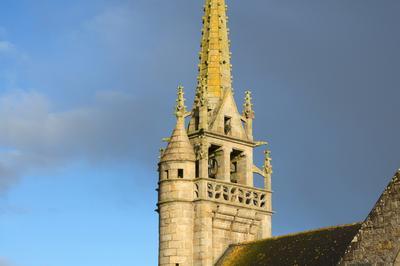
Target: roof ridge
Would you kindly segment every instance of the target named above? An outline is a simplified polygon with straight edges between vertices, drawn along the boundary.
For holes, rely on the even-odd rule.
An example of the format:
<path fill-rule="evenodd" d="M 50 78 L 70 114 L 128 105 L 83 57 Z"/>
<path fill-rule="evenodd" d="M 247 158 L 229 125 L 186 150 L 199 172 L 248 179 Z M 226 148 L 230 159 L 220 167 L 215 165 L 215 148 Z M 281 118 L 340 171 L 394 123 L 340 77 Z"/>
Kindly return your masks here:
<path fill-rule="evenodd" d="M 364 221 L 362 222 L 361 227 L 358 231 L 353 238 L 353 240 L 349 245 L 346 250 L 344 254 L 344 256 L 350 252 L 354 247 L 354 243 L 356 239 L 360 239 L 363 230 L 369 227 L 372 222 L 371 219 L 373 215 L 379 212 L 379 208 L 383 205 L 384 205 L 386 201 L 391 195 L 391 190 L 393 189 L 393 185 L 397 182 L 399 182 L 400 176 L 400 169 L 398 169 L 376 202 Z M 339 264 L 343 261 L 343 256 Z"/>
<path fill-rule="evenodd" d="M 363 222 L 355 222 L 357 223 L 344 224 L 335 226 L 331 226 L 314 229 L 293 233 L 288 234 L 279 236 L 274 236 L 272 237 L 259 240 L 243 242 L 238 244 L 233 244 L 230 246 L 240 246 L 252 244 L 269 240 L 276 240 L 284 238 L 291 237 L 308 234 L 311 233 L 326 231 L 341 228 L 350 227 L 363 224 Z"/>
<path fill-rule="evenodd" d="M 400 180 L 400 169 L 398 169 L 384 190 L 381 194 L 378 200 L 377 200 L 369 214 L 367 216 L 363 223 L 364 224 L 368 221 L 370 217 L 377 209 L 380 205 L 384 204 L 384 201 L 392 188 L 393 184 L 398 181 L 399 178 Z"/>

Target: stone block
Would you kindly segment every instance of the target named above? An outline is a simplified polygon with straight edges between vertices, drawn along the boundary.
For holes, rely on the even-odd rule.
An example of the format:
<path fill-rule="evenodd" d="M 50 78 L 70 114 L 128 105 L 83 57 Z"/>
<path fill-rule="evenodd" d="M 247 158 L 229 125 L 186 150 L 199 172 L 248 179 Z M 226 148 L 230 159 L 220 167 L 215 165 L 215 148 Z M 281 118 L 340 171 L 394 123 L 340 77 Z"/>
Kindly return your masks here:
<path fill-rule="evenodd" d="M 233 221 L 235 218 L 235 216 L 229 215 L 218 213 L 216 213 L 214 218 L 217 219 L 227 221 Z"/>
<path fill-rule="evenodd" d="M 230 216 L 236 216 L 237 212 L 237 209 L 233 207 L 226 205 L 221 204 L 221 205 L 218 206 L 218 208 L 217 213 Z"/>
<path fill-rule="evenodd" d="M 173 266 L 174 264 L 178 263 L 182 264 L 186 262 L 186 257 L 178 256 L 171 256 L 169 259 L 171 264 L 172 262 Z"/>
<path fill-rule="evenodd" d="M 168 248 L 168 249 L 163 250 L 163 256 L 173 256 L 177 255 L 177 251 L 176 249 L 172 249 Z"/>
<path fill-rule="evenodd" d="M 242 209 L 239 209 L 237 216 L 242 218 L 255 219 L 256 213 L 254 210 L 249 209 L 245 209 L 241 208 Z"/>

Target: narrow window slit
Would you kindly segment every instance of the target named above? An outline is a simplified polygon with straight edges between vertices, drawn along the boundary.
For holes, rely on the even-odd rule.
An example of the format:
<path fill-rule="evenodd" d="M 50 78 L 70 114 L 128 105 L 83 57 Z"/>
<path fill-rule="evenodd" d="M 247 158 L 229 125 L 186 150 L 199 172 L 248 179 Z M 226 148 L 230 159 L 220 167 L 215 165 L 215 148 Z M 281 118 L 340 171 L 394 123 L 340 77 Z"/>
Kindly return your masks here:
<path fill-rule="evenodd" d="M 184 177 L 184 170 L 182 169 L 178 169 L 178 178 L 183 179 Z"/>
<path fill-rule="evenodd" d="M 224 119 L 224 131 L 225 135 L 230 135 L 231 133 L 232 126 L 231 125 L 231 117 L 227 117 L 227 115 Z"/>

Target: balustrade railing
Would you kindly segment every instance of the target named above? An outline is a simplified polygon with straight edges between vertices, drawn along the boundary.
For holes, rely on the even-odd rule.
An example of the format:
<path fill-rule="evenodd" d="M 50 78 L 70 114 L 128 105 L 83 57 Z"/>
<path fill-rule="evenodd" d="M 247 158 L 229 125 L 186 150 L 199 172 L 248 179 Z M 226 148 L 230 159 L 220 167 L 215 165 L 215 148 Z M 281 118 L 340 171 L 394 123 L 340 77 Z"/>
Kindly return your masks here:
<path fill-rule="evenodd" d="M 247 187 L 242 185 L 235 184 L 231 184 L 215 180 L 202 179 L 195 182 L 195 186 L 194 190 L 196 199 L 206 199 L 219 202 L 228 203 L 236 205 L 241 205 L 248 206 L 256 208 L 260 208 L 270 210 L 269 194 L 270 192 L 260 189 Z"/>

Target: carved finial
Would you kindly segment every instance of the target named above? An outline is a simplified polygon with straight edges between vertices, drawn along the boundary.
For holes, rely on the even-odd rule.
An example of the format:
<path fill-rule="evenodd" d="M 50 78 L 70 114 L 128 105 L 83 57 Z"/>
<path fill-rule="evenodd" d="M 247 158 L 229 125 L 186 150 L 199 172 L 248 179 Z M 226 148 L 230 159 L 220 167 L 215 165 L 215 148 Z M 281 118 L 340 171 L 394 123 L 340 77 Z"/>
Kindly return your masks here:
<path fill-rule="evenodd" d="M 195 97 L 195 104 L 197 107 L 201 107 L 206 105 L 207 104 L 207 100 L 206 85 L 206 79 L 204 78 L 200 79 L 199 79 Z"/>
<path fill-rule="evenodd" d="M 184 94 L 184 89 L 182 86 L 178 86 L 178 91 L 177 93 L 178 97 L 176 101 L 177 102 L 176 106 L 175 115 L 178 117 L 184 117 L 187 111 L 186 110 Z"/>
<path fill-rule="evenodd" d="M 159 151 L 159 159 L 161 159 L 164 153 L 165 149 L 164 148 L 160 148 Z"/>
<path fill-rule="evenodd" d="M 253 109 L 252 96 L 250 91 L 246 91 L 245 94 L 245 102 L 243 106 L 244 106 L 243 112 L 243 116 L 244 116 L 248 119 L 254 119 L 254 113 Z"/>
<path fill-rule="evenodd" d="M 271 155 L 271 151 L 267 149 L 264 153 L 265 153 L 264 170 L 265 174 L 271 176 L 273 172 L 272 161 Z"/>

